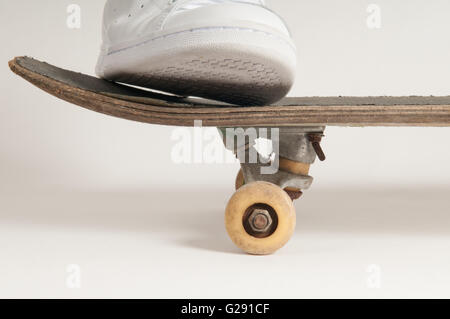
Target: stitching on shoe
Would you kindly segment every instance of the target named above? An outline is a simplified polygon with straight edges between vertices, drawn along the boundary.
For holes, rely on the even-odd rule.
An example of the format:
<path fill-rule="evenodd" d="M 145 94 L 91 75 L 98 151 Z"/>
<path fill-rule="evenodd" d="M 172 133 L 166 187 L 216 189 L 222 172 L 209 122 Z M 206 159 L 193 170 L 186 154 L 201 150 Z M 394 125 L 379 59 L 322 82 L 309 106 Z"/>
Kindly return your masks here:
<path fill-rule="evenodd" d="M 189 33 L 212 32 L 236 31 L 245 32 L 250 32 L 259 33 L 269 37 L 274 38 L 285 43 L 295 50 L 297 49 L 288 41 L 274 34 L 259 30 L 249 28 L 229 27 L 202 27 L 204 28 L 199 28 L 181 31 L 160 36 L 147 40 L 138 43 L 124 48 L 115 50 L 108 52 L 107 56 L 109 56 L 132 49 L 150 43 L 160 40 L 179 35 Z"/>

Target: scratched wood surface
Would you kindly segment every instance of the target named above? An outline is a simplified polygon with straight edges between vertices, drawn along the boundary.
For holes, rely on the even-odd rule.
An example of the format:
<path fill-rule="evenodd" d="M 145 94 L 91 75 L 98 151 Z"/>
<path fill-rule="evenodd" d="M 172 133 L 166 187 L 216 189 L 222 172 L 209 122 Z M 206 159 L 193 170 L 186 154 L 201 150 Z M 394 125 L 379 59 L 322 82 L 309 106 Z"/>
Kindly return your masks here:
<path fill-rule="evenodd" d="M 276 104 L 268 106 L 235 106 L 199 99 L 177 97 L 134 88 L 63 69 L 28 57 L 18 57 L 9 62 L 10 69 L 15 73 L 39 88 L 61 99 L 90 110 L 125 119 L 153 124 L 184 126 L 192 126 L 195 120 L 203 120 L 203 126 L 223 126 L 227 127 L 248 126 L 291 126 L 314 125 L 341 126 L 450 126 L 450 96 L 436 97 L 432 96 L 380 97 L 304 97 L 286 98 Z"/>

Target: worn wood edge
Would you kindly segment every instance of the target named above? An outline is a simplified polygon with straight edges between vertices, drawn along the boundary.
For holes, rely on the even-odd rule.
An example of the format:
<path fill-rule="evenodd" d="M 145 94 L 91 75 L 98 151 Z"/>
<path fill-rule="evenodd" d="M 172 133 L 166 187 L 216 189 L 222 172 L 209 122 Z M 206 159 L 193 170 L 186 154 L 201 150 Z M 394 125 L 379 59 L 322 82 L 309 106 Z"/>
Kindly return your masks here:
<path fill-rule="evenodd" d="M 146 123 L 153 124 L 183 126 L 193 126 L 195 120 L 203 120 L 203 126 L 291 126 L 314 125 L 343 126 L 450 126 L 450 105 L 409 105 L 387 106 L 286 106 L 260 107 L 199 108 L 191 107 L 187 108 L 156 106 L 131 102 L 90 91 L 73 87 L 51 78 L 31 71 L 21 66 L 15 58 L 9 62 L 9 66 L 12 71 L 37 87 L 56 97 L 90 110 L 115 117 Z"/>

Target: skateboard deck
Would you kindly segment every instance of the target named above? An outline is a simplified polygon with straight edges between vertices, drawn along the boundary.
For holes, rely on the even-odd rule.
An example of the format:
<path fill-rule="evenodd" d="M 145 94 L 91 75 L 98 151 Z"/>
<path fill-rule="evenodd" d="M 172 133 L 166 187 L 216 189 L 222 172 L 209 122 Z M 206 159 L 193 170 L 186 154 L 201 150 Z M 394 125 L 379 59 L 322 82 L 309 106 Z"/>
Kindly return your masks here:
<path fill-rule="evenodd" d="M 195 120 L 201 120 L 203 126 L 233 127 L 271 127 L 316 125 L 329 126 L 450 126 L 450 96 L 437 97 L 433 96 L 377 97 L 288 97 L 275 104 L 268 106 L 233 106 L 228 104 L 200 99 L 179 97 L 136 88 L 121 84 L 111 82 L 87 75 L 67 70 L 27 57 L 17 57 L 8 63 L 12 71 L 41 89 L 59 98 L 90 110 L 125 119 L 153 124 L 181 126 L 193 126 Z"/>

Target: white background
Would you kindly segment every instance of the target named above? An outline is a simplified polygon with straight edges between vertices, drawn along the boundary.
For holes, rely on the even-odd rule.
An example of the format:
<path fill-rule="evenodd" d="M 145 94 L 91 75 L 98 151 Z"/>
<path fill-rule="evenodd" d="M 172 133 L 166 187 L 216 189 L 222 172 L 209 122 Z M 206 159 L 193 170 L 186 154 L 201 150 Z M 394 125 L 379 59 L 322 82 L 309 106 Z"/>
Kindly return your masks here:
<path fill-rule="evenodd" d="M 223 225 L 223 210 L 232 192 L 238 166 L 231 164 L 203 164 L 176 165 L 171 159 L 173 128 L 136 123 L 104 116 L 71 105 L 45 94 L 11 73 L 5 63 L 16 55 L 27 55 L 70 69 L 93 74 L 101 38 L 101 18 L 104 1 L 29 0 L 0 2 L 1 73 L 0 118 L 0 297 L 366 297 L 450 297 L 450 167 L 449 128 L 329 128 L 323 145 L 329 160 L 313 166 L 314 185 L 296 205 L 299 225 L 292 241 L 275 255 L 257 258 L 241 254 L 227 238 Z M 376 1 L 382 11 L 381 29 L 369 29 L 366 24 L 369 1 L 301 1 L 278 0 L 268 2 L 289 24 L 299 51 L 298 79 L 292 92 L 292 96 L 366 95 L 450 95 L 449 2 L 444 0 L 420 1 Z M 78 3 L 82 10 L 82 26 L 78 31 L 66 28 L 67 5 Z M 81 267 L 82 289 L 66 288 L 66 266 L 76 264 Z M 379 277 L 380 288 L 371 289 L 366 282 Z"/>

